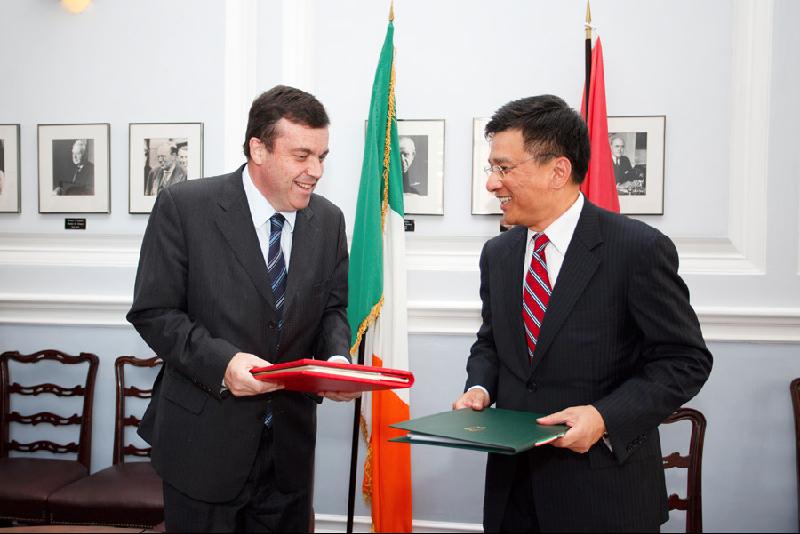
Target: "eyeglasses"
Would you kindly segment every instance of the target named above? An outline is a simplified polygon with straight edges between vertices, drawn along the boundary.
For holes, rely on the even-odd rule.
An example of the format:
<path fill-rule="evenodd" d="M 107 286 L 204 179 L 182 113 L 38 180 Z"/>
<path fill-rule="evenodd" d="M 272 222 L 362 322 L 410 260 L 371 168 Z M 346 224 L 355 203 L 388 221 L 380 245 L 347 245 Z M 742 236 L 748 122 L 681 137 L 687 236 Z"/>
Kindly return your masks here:
<path fill-rule="evenodd" d="M 556 156 L 559 154 L 551 153 L 545 153 L 541 154 L 538 154 L 512 165 L 492 165 L 484 167 L 484 171 L 488 177 L 495 173 L 499 174 L 501 179 L 503 179 L 512 171 L 519 166 L 527 162 L 535 159 L 542 160 L 546 160 Z"/>

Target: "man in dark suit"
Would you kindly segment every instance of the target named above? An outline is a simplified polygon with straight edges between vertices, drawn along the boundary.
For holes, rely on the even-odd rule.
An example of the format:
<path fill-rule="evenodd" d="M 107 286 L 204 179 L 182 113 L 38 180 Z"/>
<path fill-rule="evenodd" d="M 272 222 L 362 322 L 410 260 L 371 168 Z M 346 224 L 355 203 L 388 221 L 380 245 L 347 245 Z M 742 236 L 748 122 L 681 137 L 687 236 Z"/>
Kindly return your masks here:
<path fill-rule="evenodd" d="M 157 159 L 159 166 L 154 169 L 148 177 L 145 184 L 145 194 L 149 196 L 157 195 L 161 190 L 172 185 L 186 180 L 187 176 L 185 170 L 182 166 L 177 164 L 177 155 L 178 151 L 177 147 L 168 141 L 164 141 L 157 147 Z"/>
<path fill-rule="evenodd" d="M 545 95 L 511 102 L 497 111 L 485 129 L 491 143 L 488 189 L 499 198 L 506 221 L 518 226 L 486 242 L 480 259 L 483 323 L 468 358 L 466 390 L 453 407 L 482 410 L 494 402 L 500 408 L 548 414 L 540 424 L 565 423 L 570 428 L 566 435 L 552 443 L 515 456 L 489 454 L 485 481 L 484 526 L 487 532 L 590 531 L 657 531 L 668 516 L 658 429 L 660 422 L 699 391 L 710 373 L 712 358 L 706 347 L 684 283 L 677 274 L 678 258 L 673 243 L 657 230 L 637 221 L 597 208 L 582 196 L 579 188 L 588 167 L 589 144 L 586 126 L 580 116 L 558 97 Z"/>
<path fill-rule="evenodd" d="M 613 136 L 610 141 L 612 154 L 612 160 L 614 172 L 618 193 L 628 195 L 631 184 L 635 177 L 631 163 L 629 158 L 624 155 L 625 143 L 621 136 Z"/>
<path fill-rule="evenodd" d="M 71 150 L 71 165 L 68 171 L 58 179 L 56 186 L 53 192 L 55 195 L 78 196 L 89 196 L 94 195 L 94 168 L 93 163 L 88 161 L 87 156 L 87 151 L 88 141 L 85 139 L 76 139 L 73 144 Z"/>
<path fill-rule="evenodd" d="M 257 98 L 251 107 L 244 146 L 247 163 L 231 174 L 181 183 L 163 190 L 157 197 L 142 244 L 133 305 L 127 318 L 165 364 L 155 384 L 153 397 L 138 431 L 152 447 L 152 464 L 164 481 L 165 522 L 168 531 L 308 531 L 311 507 L 317 400 L 314 396 L 283 390 L 277 383 L 255 381 L 250 372 L 252 368 L 309 357 L 347 361 L 350 333 L 346 317 L 348 258 L 344 219 L 340 210 L 325 198 L 313 194 L 328 153 L 328 117 L 323 106 L 309 93 L 279 85 Z M 319 393 L 334 400 L 350 400 L 358 395 L 330 392 Z"/>

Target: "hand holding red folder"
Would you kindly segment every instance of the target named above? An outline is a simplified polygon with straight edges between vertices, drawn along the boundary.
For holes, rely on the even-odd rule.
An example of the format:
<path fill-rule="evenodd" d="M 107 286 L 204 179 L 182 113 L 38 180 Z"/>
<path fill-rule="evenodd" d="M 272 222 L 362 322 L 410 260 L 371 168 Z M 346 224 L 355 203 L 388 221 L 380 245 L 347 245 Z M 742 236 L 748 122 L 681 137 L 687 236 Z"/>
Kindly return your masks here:
<path fill-rule="evenodd" d="M 235 396 L 252 396 L 267 393 L 281 389 L 283 389 L 283 385 L 270 381 L 261 381 L 255 380 L 251 372 L 252 368 L 262 368 L 265 366 L 270 366 L 268 362 L 252 354 L 239 352 L 229 362 L 223 380 L 225 387 Z"/>
<path fill-rule="evenodd" d="M 351 395 L 342 396 L 337 394 L 387 389 L 408 388 L 412 386 L 414 379 L 412 372 L 385 368 L 309 359 L 302 359 L 294 361 L 250 370 L 257 380 L 265 380 L 281 384 L 289 390 L 315 393 L 320 392 L 332 393 L 343 400 L 356 397 Z"/>

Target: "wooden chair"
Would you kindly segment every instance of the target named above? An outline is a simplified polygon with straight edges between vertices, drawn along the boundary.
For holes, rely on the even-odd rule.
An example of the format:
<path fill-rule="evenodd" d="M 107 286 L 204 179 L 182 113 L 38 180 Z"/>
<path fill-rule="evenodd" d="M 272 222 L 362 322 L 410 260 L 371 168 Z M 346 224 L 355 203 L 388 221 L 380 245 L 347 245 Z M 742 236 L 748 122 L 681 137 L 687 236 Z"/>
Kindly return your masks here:
<path fill-rule="evenodd" d="M 666 419 L 663 424 L 667 424 L 686 420 L 690 421 L 692 429 L 688 454 L 682 457 L 677 451 L 663 457 L 663 469 L 676 468 L 683 468 L 688 469 L 686 498 L 682 498 L 674 493 L 668 496 L 668 504 L 669 510 L 681 510 L 686 512 L 686 533 L 702 533 L 702 525 L 701 471 L 703 446 L 706 426 L 706 420 L 702 413 L 692 408 L 682 407 Z"/>
<path fill-rule="evenodd" d="M 71 356 L 56 350 L 44 350 L 30 355 L 22 355 L 18 352 L 6 352 L 0 355 L 0 382 L 2 405 L 0 412 L 0 496 L 0 518 L 25 522 L 44 522 L 48 521 L 47 500 L 54 491 L 89 474 L 91 453 L 92 403 L 94 387 L 99 359 L 94 354 L 82 353 L 78 356 Z M 73 387 L 65 387 L 50 383 L 42 383 L 30 386 L 24 386 L 17 382 L 12 382 L 9 363 L 22 364 L 39 364 L 46 361 L 67 365 L 86 364 L 86 373 L 84 383 Z M 57 403 L 63 407 L 62 397 L 82 397 L 82 413 L 64 417 L 45 410 L 25 416 L 16 410 L 12 411 L 12 394 L 22 397 L 37 396 L 49 393 L 59 398 Z M 77 443 L 62 444 L 47 440 L 22 443 L 11 439 L 11 423 L 22 425 L 36 425 L 47 423 L 54 426 L 77 425 L 79 429 Z M 57 454 L 75 453 L 78 459 L 72 460 L 42 458 L 40 454 L 29 457 L 17 455 L 11 458 L 9 453 L 33 453 L 44 451 Z"/>
<path fill-rule="evenodd" d="M 126 398 L 132 397 L 146 399 L 152 397 L 152 389 L 142 389 L 132 386 L 126 386 L 125 367 L 129 365 L 142 368 L 153 368 L 163 365 L 159 358 L 142 359 L 123 355 L 115 361 L 116 387 L 116 410 L 113 455 L 113 465 L 86 478 L 77 481 L 53 493 L 49 499 L 50 521 L 59 524 L 106 525 L 120 527 L 151 528 L 163 521 L 163 483 L 148 460 L 125 463 L 125 456 L 149 457 L 151 448 L 140 448 L 125 442 L 125 428 L 139 426 L 140 418 L 126 414 Z"/>
<path fill-rule="evenodd" d="M 792 400 L 796 434 L 796 461 L 798 496 L 798 532 L 800 532 L 800 378 L 795 378 L 790 385 L 790 392 Z"/>

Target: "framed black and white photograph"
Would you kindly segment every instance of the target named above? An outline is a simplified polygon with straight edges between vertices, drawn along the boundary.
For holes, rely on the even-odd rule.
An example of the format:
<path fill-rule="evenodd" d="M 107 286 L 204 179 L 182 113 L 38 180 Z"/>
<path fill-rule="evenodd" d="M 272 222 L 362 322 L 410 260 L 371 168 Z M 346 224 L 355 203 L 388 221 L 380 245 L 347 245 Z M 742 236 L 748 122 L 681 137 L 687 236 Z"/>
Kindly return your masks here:
<path fill-rule="evenodd" d="M 495 214 L 502 214 L 499 202 L 495 196 L 486 189 L 486 184 L 488 178 L 484 169 L 489 165 L 488 160 L 492 143 L 485 139 L 484 130 L 490 119 L 486 118 L 473 118 L 473 153 L 472 176 L 472 214 L 480 215 Z"/>
<path fill-rule="evenodd" d="M 404 214 L 420 214 L 443 215 L 444 141 L 445 119 L 437 120 L 398 120 L 399 149 L 401 158 L 404 193 Z"/>
<path fill-rule="evenodd" d="M 650 214 L 663 214 L 665 137 L 665 116 L 617 117 L 608 116 L 609 142 L 611 149 L 614 172 L 621 213 L 641 215 Z"/>
<path fill-rule="evenodd" d="M 166 187 L 179 182 L 203 177 L 203 123 L 130 123 L 129 128 L 129 213 L 149 213 L 152 209 L 157 194 Z"/>
<path fill-rule="evenodd" d="M 108 124 L 38 124 L 39 213 L 110 213 L 110 167 L 109 144 L 110 128 Z"/>
<path fill-rule="evenodd" d="M 20 128 L 19 124 L 1 124 L 0 129 L 0 213 L 20 213 L 20 152 L 19 148 Z"/>

